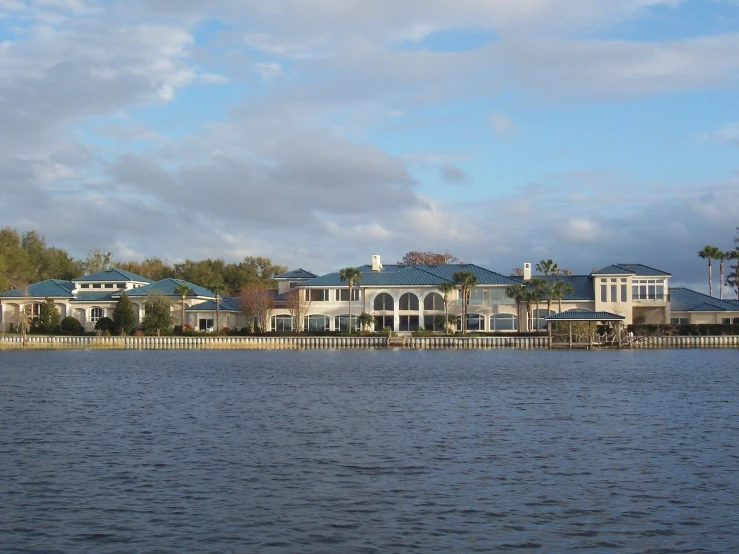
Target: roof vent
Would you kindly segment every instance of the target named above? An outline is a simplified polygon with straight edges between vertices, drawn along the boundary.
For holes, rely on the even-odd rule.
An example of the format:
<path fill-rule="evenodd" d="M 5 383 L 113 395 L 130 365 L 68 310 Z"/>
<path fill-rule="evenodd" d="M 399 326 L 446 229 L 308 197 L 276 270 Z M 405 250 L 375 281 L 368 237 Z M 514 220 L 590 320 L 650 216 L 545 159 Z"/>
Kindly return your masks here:
<path fill-rule="evenodd" d="M 373 272 L 377 272 L 381 271 L 383 267 L 381 263 L 381 260 L 380 255 L 374 254 L 372 257 L 372 270 Z"/>

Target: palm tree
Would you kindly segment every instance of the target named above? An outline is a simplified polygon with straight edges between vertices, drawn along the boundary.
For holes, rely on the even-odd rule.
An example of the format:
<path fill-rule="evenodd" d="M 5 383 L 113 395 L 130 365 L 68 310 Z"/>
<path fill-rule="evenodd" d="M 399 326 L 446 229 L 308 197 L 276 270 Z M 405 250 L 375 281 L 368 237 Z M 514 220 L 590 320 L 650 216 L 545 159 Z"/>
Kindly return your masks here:
<path fill-rule="evenodd" d="M 546 276 L 555 275 L 559 274 L 559 266 L 551 259 L 546 260 L 542 260 L 536 264 L 536 270 Z"/>
<path fill-rule="evenodd" d="M 368 330 L 369 327 L 375 322 L 375 318 L 371 313 L 363 312 L 358 316 L 358 320 L 364 330 Z"/>
<path fill-rule="evenodd" d="M 437 287 L 439 291 L 443 294 L 443 299 L 445 307 L 445 332 L 449 333 L 448 332 L 449 328 L 449 313 L 448 309 L 449 297 L 452 291 L 456 289 L 456 287 L 454 283 L 448 281 L 440 283 Z"/>
<path fill-rule="evenodd" d="M 461 288 L 463 304 L 462 325 L 462 333 L 465 334 L 467 327 L 467 306 L 471 290 L 478 282 L 477 276 L 469 270 L 464 270 L 453 273 L 452 279 L 455 284 Z"/>
<path fill-rule="evenodd" d="M 703 249 L 698 252 L 698 256 L 703 259 L 707 259 L 708 270 L 709 278 L 709 296 L 713 297 L 712 290 L 712 260 L 718 258 L 717 254 L 721 251 L 716 247 L 710 245 L 706 245 Z"/>
<path fill-rule="evenodd" d="M 530 286 L 530 290 L 532 290 L 535 296 L 536 306 L 537 311 L 536 316 L 536 329 L 537 333 L 540 329 L 539 327 L 540 319 L 540 302 L 542 294 L 547 290 L 548 286 L 547 282 L 544 278 L 540 277 L 533 277 L 529 282 Z"/>
<path fill-rule="evenodd" d="M 349 320 L 348 325 L 349 333 L 352 333 L 352 293 L 354 284 L 358 285 L 362 277 L 361 271 L 355 267 L 347 267 L 339 271 L 339 276 L 342 282 L 348 282 L 349 298 Z"/>
<path fill-rule="evenodd" d="M 193 294 L 193 290 L 187 285 L 183 283 L 181 283 L 175 288 L 175 292 L 181 297 L 181 332 L 184 332 L 185 320 L 185 303 L 186 297 Z"/>
<path fill-rule="evenodd" d="M 727 275 L 725 284 L 730 287 L 737 289 L 737 299 L 739 299 L 739 248 L 734 250 L 730 251 L 726 254 L 726 259 L 732 261 L 736 261 L 735 265 L 730 265 L 730 268 L 735 270 Z"/>
<path fill-rule="evenodd" d="M 724 277 L 724 263 L 727 258 L 728 253 L 716 248 L 715 255 L 716 259 L 720 260 L 720 278 L 719 289 L 720 299 L 723 299 Z"/>
<path fill-rule="evenodd" d="M 506 296 L 515 300 L 516 304 L 516 308 L 517 316 L 520 320 L 520 310 L 521 304 L 525 302 L 525 295 L 526 289 L 523 284 L 515 284 L 517 285 L 512 285 L 506 288 Z M 518 332 L 521 333 L 523 329 L 519 323 L 518 328 Z M 528 317 L 528 310 L 527 315 Z"/>
<path fill-rule="evenodd" d="M 562 280 L 558 280 L 552 284 L 550 288 L 554 296 L 558 301 L 558 310 L 560 314 L 562 311 L 562 301 L 565 296 L 573 292 L 573 288 L 572 284 L 566 281 Z"/>

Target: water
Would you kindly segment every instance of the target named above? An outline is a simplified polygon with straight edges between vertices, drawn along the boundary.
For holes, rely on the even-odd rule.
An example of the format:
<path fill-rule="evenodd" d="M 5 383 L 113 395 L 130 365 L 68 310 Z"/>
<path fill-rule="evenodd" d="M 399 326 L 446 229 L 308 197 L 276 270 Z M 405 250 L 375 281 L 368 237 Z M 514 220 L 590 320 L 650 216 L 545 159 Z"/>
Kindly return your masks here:
<path fill-rule="evenodd" d="M 479 552 L 508 551 L 728 552 L 739 550 L 739 405 L 737 401 L 739 354 L 736 350 L 685 350 L 597 352 L 499 351 L 312 350 L 308 351 L 70 351 L 0 352 L 0 549 L 4 552 Z"/>

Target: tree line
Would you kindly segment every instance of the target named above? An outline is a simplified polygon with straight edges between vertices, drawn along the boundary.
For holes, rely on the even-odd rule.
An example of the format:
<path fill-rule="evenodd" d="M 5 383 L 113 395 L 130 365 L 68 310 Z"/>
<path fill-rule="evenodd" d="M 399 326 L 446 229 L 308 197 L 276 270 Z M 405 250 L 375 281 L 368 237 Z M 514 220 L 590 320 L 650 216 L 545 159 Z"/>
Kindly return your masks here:
<path fill-rule="evenodd" d="M 720 276 L 719 279 L 719 298 L 723 300 L 723 293 L 724 285 L 734 289 L 739 300 L 739 227 L 736 227 L 737 235 L 734 239 L 734 247 L 724 251 L 717 247 L 711 245 L 707 245 L 697 253 L 699 257 L 707 261 L 708 273 L 709 295 L 713 297 L 713 275 L 712 268 L 714 260 L 719 261 Z M 734 262 L 728 266 L 732 271 L 725 276 L 725 261 Z"/>
<path fill-rule="evenodd" d="M 20 233 L 14 229 L 6 227 L 0 230 L 0 292 L 26 286 L 31 283 L 49 279 L 69 280 L 115 267 L 155 281 L 167 278 L 180 279 L 200 285 L 225 295 L 236 295 L 244 288 L 256 285 L 274 287 L 273 277 L 287 271 L 286 267 L 273 263 L 268 257 L 248 256 L 238 263 L 228 263 L 221 259 L 191 260 L 173 264 L 157 257 L 150 257 L 140 261 L 115 260 L 111 252 L 91 249 L 85 258 L 76 259 L 63 249 L 47 245 L 44 237 L 35 231 Z"/>

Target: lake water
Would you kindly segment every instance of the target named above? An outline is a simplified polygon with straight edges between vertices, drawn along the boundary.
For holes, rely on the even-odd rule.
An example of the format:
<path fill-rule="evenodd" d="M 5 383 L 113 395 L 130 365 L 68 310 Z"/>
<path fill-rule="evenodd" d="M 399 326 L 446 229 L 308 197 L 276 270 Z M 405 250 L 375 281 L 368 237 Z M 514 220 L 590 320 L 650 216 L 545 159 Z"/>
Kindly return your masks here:
<path fill-rule="evenodd" d="M 0 351 L 0 550 L 6 552 L 484 552 L 502 551 L 739 552 L 739 350 L 669 350 L 586 352 L 513 351 L 307 350 L 301 351 Z"/>

